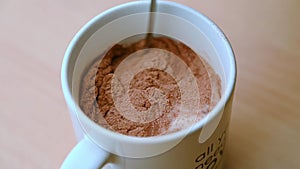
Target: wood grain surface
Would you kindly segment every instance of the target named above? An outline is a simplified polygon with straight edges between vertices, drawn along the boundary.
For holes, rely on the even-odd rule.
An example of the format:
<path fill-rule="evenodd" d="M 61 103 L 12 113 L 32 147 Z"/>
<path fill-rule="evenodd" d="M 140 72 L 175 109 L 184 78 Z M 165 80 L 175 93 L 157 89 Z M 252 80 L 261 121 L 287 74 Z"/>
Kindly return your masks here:
<path fill-rule="evenodd" d="M 223 0 L 192 0 L 188 1 L 178 0 L 177 2 L 190 6 L 202 12 L 212 19 L 221 27 L 230 40 L 235 52 L 238 66 L 238 76 L 227 150 L 226 169 L 300 169 L 300 30 L 300 0 Z M 109 1 L 101 0 L 77 1 L 69 0 L 25 0 L 0 0 L 0 133 L 0 169 L 49 169 L 58 168 L 69 151 L 76 143 L 69 114 L 63 96 L 60 83 L 60 70 L 64 53 L 71 39 L 75 34 L 86 22 L 99 13 L 115 5 L 127 2 L 119 0 Z"/>

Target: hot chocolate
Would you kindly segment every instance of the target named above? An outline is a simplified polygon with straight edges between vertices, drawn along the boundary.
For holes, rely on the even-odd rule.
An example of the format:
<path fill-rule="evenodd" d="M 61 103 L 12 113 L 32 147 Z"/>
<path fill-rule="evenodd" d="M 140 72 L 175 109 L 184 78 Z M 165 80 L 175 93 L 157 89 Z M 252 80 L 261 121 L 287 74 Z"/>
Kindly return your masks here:
<path fill-rule="evenodd" d="M 82 80 L 80 95 L 80 106 L 84 113 L 91 119 L 100 125 L 108 129 L 127 135 L 144 137 L 162 135 L 178 131 L 194 124 L 203 118 L 214 106 L 220 98 L 221 85 L 220 84 L 220 79 L 208 63 L 187 46 L 180 42 L 164 36 L 159 36 L 140 40 L 136 42 L 128 44 L 116 44 L 94 62 L 88 69 Z"/>

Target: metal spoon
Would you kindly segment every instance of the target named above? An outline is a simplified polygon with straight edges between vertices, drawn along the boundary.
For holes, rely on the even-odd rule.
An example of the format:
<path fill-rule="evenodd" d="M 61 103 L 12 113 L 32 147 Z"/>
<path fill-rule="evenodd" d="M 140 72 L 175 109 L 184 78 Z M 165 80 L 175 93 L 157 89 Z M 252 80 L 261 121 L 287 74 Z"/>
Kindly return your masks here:
<path fill-rule="evenodd" d="M 149 16 L 148 29 L 148 33 L 146 38 L 147 40 L 147 41 L 153 36 L 154 22 L 155 17 L 154 16 L 154 12 L 156 12 L 156 4 L 157 6 L 156 0 L 151 0 L 151 3 L 149 13 L 150 11 Z"/>

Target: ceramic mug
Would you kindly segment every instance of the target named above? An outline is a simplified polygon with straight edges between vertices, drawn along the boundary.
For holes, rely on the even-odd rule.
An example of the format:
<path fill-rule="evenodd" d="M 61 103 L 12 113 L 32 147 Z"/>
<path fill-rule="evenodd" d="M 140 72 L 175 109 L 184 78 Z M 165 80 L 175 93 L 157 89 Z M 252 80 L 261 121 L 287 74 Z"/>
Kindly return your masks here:
<path fill-rule="evenodd" d="M 181 4 L 167 1 L 158 1 L 157 11 L 153 14 L 155 21 L 152 33 L 165 35 L 181 41 L 186 44 L 205 59 L 213 68 L 220 77 L 222 87 L 220 100 L 212 110 L 200 121 L 188 128 L 166 135 L 150 137 L 135 137 L 120 134 L 104 128 L 94 122 L 85 115 L 79 106 L 79 92 L 80 84 L 83 73 L 87 66 L 91 64 L 93 60 L 110 47 L 124 39 L 136 35 L 148 33 L 149 7 L 151 2 L 145 1 L 136 1 L 120 5 L 112 8 L 98 15 L 88 22 L 76 35 L 70 43 L 66 51 L 63 62 L 61 76 L 63 93 L 69 109 L 74 128 L 78 141 L 78 143 L 70 153 L 63 163 L 61 168 L 66 169 L 86 169 L 103 168 L 122 169 L 120 168 L 133 169 L 151 169 L 155 168 L 174 169 L 221 169 L 224 161 L 224 151 L 227 136 L 236 77 L 236 66 L 234 54 L 230 45 L 227 39 L 221 30 L 217 27 L 215 23 L 199 12 Z"/>

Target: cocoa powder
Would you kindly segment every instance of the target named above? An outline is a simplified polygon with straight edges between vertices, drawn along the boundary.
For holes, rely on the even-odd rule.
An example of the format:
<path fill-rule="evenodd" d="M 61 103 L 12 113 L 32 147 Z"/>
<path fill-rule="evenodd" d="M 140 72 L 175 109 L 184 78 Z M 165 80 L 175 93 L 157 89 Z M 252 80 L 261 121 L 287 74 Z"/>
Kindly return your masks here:
<path fill-rule="evenodd" d="M 161 135 L 175 132 L 193 124 L 200 120 L 209 112 L 220 98 L 220 80 L 211 67 L 192 50 L 184 44 L 167 37 L 162 36 L 160 37 L 152 37 L 146 41 L 145 38 L 139 41 L 131 44 L 116 44 L 111 48 L 102 56 L 95 61 L 88 69 L 82 80 L 80 95 L 80 107 L 87 116 L 95 122 L 108 129 L 127 135 L 144 137 Z M 151 67 L 143 70 L 134 75 L 132 79 L 129 79 L 128 89 L 124 88 L 124 85 L 120 83 L 114 87 L 114 91 L 112 91 L 113 78 L 118 67 L 129 55 L 144 49 L 153 49 L 151 48 L 161 49 L 170 52 L 184 62 L 192 73 L 195 78 L 200 97 L 197 102 L 200 109 L 193 113 L 184 115 L 184 111 L 176 106 L 182 104 L 182 91 L 178 84 L 178 80 L 164 70 L 172 68 L 171 72 L 177 75 L 180 81 L 186 78 L 186 70 L 182 70 L 175 59 L 171 56 L 165 57 L 153 57 L 153 63 L 148 64 L 159 64 L 163 69 L 151 68 Z M 154 113 L 151 121 L 143 121 L 141 122 L 129 119 L 116 107 L 114 95 L 122 95 L 127 92 L 129 96 L 128 103 L 119 103 L 124 107 L 131 105 L 136 111 L 141 112 L 146 111 L 152 108 Z M 181 126 L 180 121 L 186 121 L 190 124 Z M 181 86 L 189 88 L 189 84 L 185 81 Z M 154 112 L 162 107 L 164 109 L 158 114 Z M 126 70 L 122 70 L 122 76 L 126 78 Z M 218 89 L 212 89 L 213 83 Z M 130 67 L 125 68 L 130 70 Z"/>

